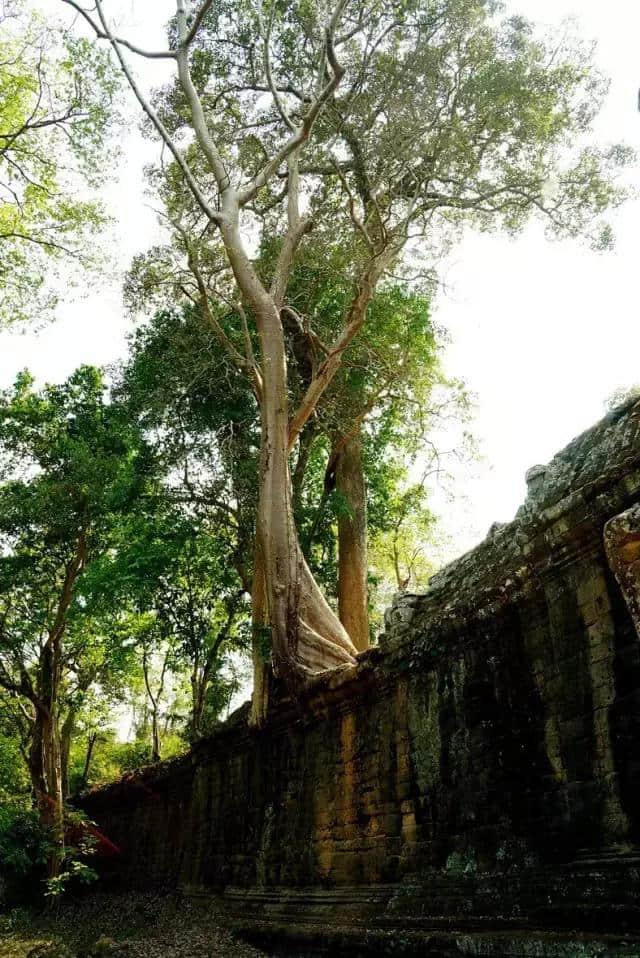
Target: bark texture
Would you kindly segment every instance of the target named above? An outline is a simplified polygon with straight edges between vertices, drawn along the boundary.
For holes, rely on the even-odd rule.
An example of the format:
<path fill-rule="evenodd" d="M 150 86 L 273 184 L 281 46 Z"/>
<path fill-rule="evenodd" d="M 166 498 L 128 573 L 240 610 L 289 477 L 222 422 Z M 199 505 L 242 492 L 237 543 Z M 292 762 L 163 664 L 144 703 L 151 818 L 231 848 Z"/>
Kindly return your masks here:
<path fill-rule="evenodd" d="M 263 556 L 266 599 L 272 634 L 274 668 L 292 688 L 312 675 L 337 666 L 353 664 L 356 650 L 346 631 L 322 594 L 305 561 L 295 526 L 289 465 L 289 433 L 286 356 L 283 330 L 278 310 L 268 300 L 261 312 L 259 324 L 263 371 L 262 432 L 261 436 L 260 489 L 257 529 L 257 547 Z"/>
<path fill-rule="evenodd" d="M 265 723 L 268 709 L 271 665 L 271 632 L 269 624 L 264 564 L 260 550 L 256 548 L 255 553 L 252 595 L 252 647 L 253 669 L 253 691 L 249 724 L 255 727 L 260 727 Z"/>
<path fill-rule="evenodd" d="M 346 440 L 338 454 L 336 465 L 336 487 L 343 500 L 338 519 L 338 539 L 339 561 L 338 590 L 339 616 L 354 645 L 359 652 L 366 650 L 370 645 L 369 630 L 367 539 L 367 511 L 366 488 L 362 457 L 362 442 L 359 434 Z"/>
<path fill-rule="evenodd" d="M 75 729 L 76 712 L 74 706 L 69 706 L 67 714 L 61 726 L 60 739 L 62 782 L 62 791 L 64 799 L 68 799 L 70 794 L 69 775 L 69 768 L 71 745 Z"/>

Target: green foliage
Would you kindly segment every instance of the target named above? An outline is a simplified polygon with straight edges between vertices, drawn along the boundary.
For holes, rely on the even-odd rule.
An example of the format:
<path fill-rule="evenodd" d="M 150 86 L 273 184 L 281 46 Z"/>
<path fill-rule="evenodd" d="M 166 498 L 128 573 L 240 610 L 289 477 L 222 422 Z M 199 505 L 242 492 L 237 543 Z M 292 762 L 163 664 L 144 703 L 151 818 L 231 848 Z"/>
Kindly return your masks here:
<path fill-rule="evenodd" d="M 37 813 L 23 800 L 9 797 L 5 793 L 0 804 L 0 873 L 10 882 L 35 873 L 46 862 L 50 847 L 50 840 L 40 823 Z"/>
<path fill-rule="evenodd" d="M 588 137 L 609 85 L 594 66 L 592 46 L 581 41 L 570 24 L 564 24 L 561 44 L 555 31 L 547 36 L 523 16 L 505 16 L 504 5 L 496 0 L 440 0 L 367 4 L 351 0 L 344 7 L 336 53 L 345 74 L 335 94 L 318 119 L 302 152 L 301 174 L 314 219 L 314 235 L 330 246 L 335 236 L 351 237 L 348 261 L 355 276 L 367 250 L 363 241 L 400 227 L 408 215 L 414 244 L 405 264 L 431 266 L 463 226 L 518 232 L 532 216 L 539 217 L 553 236 L 585 237 L 598 248 L 608 248 L 613 236 L 604 216 L 625 197 L 616 175 L 634 159 L 632 151 L 621 145 L 595 147 Z M 297 121 L 317 88 L 316 63 L 324 38 L 326 8 L 316 2 L 268 4 L 253 0 L 246 3 L 219 3 L 210 9 L 195 40 L 191 70 L 213 141 L 218 145 L 234 181 L 247 182 L 290 136 L 281 108 Z M 265 242 L 281 234 L 285 199 L 273 178 L 257 195 L 261 237 Z M 193 119 L 178 82 L 157 94 L 155 102 L 168 129 L 177 136 L 192 128 Z M 172 222 L 185 207 L 197 217 L 198 211 L 176 170 L 163 182 L 163 196 Z M 265 41 L 268 28 L 272 77 L 279 79 L 279 106 L 264 90 L 268 85 L 263 58 L 254 54 Z M 212 175 L 196 147 L 184 153 L 201 182 Z"/>
<path fill-rule="evenodd" d="M 123 774 L 151 764 L 152 760 L 150 734 L 145 726 L 138 728 L 138 734 L 130 741 L 117 741 L 114 730 L 108 729 L 100 734 L 95 744 L 88 776 L 85 782 L 84 777 L 87 743 L 86 739 L 79 734 L 75 737 L 71 755 L 70 774 L 71 793 L 75 795 L 82 792 L 118 779 Z M 163 754 L 167 758 L 185 749 L 185 741 L 178 736 L 170 735 L 163 738 Z"/>
<path fill-rule="evenodd" d="M 83 581 L 103 554 L 114 547 L 118 525 L 136 502 L 148 492 L 154 464 L 135 424 L 131 424 L 123 411 L 109 401 L 101 372 L 82 366 L 63 384 L 36 389 L 28 373 L 21 374 L 13 387 L 0 394 L 0 684 L 3 693 L 0 713 L 30 771 L 30 784 L 47 820 L 49 807 L 60 807 L 60 786 L 51 776 L 45 756 L 56 740 L 62 748 L 64 777 L 67 745 L 80 711 L 90 712 L 92 688 L 99 687 L 107 700 L 130 665 L 130 653 L 104 620 L 100 623 L 89 607 Z M 53 731 L 45 738 L 39 716 L 53 715 Z"/>
<path fill-rule="evenodd" d="M 152 440 L 165 474 L 171 477 L 177 500 L 189 500 L 193 509 L 214 527 L 222 545 L 233 537 L 236 544 L 227 564 L 236 571 L 242 585 L 249 588 L 254 514 L 257 499 L 259 430 L 257 407 L 248 382 L 234 367 L 220 348 L 214 332 L 204 321 L 199 311 L 190 305 L 180 310 L 168 309 L 158 313 L 132 337 L 130 359 L 123 370 L 118 393 Z M 220 308 L 218 320 L 229 329 L 234 317 L 229 310 Z"/>
<path fill-rule="evenodd" d="M 65 863 L 63 869 L 57 875 L 46 880 L 46 886 L 45 897 L 56 899 L 61 897 L 64 893 L 74 886 L 90 884 L 98 879 L 98 873 L 84 862 L 79 860 L 72 860 Z"/>
<path fill-rule="evenodd" d="M 107 135 L 114 111 L 119 80 L 106 51 L 51 24 L 19 2 L 0 15 L 0 44 L 4 52 L 0 68 L 0 274 L 0 326 L 29 319 L 41 321 L 51 314 L 59 294 L 56 270 L 58 264 L 85 266 L 100 264 L 97 236 L 107 220 L 99 202 L 76 195 L 79 176 L 89 187 L 98 185 L 109 166 L 105 159 Z M 66 284 L 74 274 L 66 270 Z"/>
<path fill-rule="evenodd" d="M 154 680 L 162 692 L 169 690 L 164 678 L 173 675 L 173 712 L 179 705 L 179 679 L 186 668 L 192 688 L 193 704 L 190 735 L 199 736 L 215 721 L 226 703 L 233 684 L 225 669 L 226 658 L 234 650 L 246 650 L 247 629 L 239 626 L 249 613 L 236 570 L 230 560 L 236 545 L 228 529 L 204 516 L 194 516 L 173 501 L 170 490 L 163 500 L 159 494 L 153 501 L 153 513 L 141 508 L 122 523 L 114 550 L 97 563 L 87 581 L 88 590 L 103 602 L 119 602 L 121 610 L 128 607 L 133 611 L 115 626 L 142 654 L 149 664 L 156 663 Z M 165 733 L 163 753 L 167 752 L 168 738 Z"/>
<path fill-rule="evenodd" d="M 93 823 L 88 822 L 82 814 L 70 809 L 65 809 L 65 824 L 68 835 L 76 837 L 74 841 L 56 849 L 59 859 L 59 868 L 56 875 L 46 878 L 44 897 L 52 899 L 60 898 L 64 893 L 92 883 L 98 879 L 98 873 L 86 862 L 95 854 L 96 840 L 89 829 Z"/>
<path fill-rule="evenodd" d="M 5 731 L 0 732 L 0 802 L 9 796 L 27 796 L 29 788 L 29 783 L 20 748 L 20 743 L 15 729 L 8 723 Z M 5 707 L 2 712 L 7 712 Z"/>
<path fill-rule="evenodd" d="M 86 655 L 85 666 L 97 655 L 104 656 L 85 629 L 83 601 L 74 586 L 74 597 L 64 596 L 65 571 L 74 560 L 79 561 L 78 576 L 110 547 L 118 520 L 144 492 L 151 466 L 147 450 L 121 410 L 107 402 L 104 382 L 98 370 L 83 366 L 63 384 L 36 390 L 28 373 L 20 374 L 13 388 L 0 394 L 0 532 L 0 596 L 4 614 L 0 652 L 0 684 L 12 691 L 23 681 L 15 671 L 16 660 L 26 667 L 38 657 L 43 625 L 49 627 L 56 610 L 71 622 L 72 647 L 77 656 Z"/>
<path fill-rule="evenodd" d="M 228 655 L 247 648 L 247 605 L 235 565 L 228 560 L 238 544 L 230 532 L 237 510 L 214 499 L 213 511 L 197 511 L 176 484 L 174 470 L 183 460 L 153 411 L 153 396 L 144 410 L 135 388 L 114 402 L 99 371 L 83 366 L 63 384 L 36 389 L 30 375 L 21 373 L 14 387 L 0 395 L 0 542 L 1 612 L 0 685 L 8 694 L 0 703 L 13 753 L 27 758 L 37 726 L 36 715 L 45 700 L 54 710 L 70 787 L 80 788 L 115 776 L 124 768 L 148 760 L 151 715 L 162 739 L 165 757 L 185 749 L 185 738 L 200 736 L 215 724 L 237 686 L 235 670 L 228 665 Z M 147 737 L 131 751 L 114 741 L 114 715 L 137 707 L 140 734 Z M 203 410 L 192 396 L 191 434 L 204 449 Z M 55 686 L 47 666 L 53 654 L 58 658 Z M 136 367 L 136 387 L 145 383 L 145 372 Z M 187 702 L 190 685 L 194 706 Z M 6 784 L 13 794 L 16 782 Z"/>

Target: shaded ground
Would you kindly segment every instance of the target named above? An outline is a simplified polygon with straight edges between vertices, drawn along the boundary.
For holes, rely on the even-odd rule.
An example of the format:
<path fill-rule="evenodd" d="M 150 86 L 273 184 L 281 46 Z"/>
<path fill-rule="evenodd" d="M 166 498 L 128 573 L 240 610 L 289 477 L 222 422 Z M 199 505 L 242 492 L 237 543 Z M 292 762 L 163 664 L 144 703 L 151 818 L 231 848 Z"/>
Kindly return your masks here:
<path fill-rule="evenodd" d="M 514 931 L 471 933 L 401 931 L 318 925 L 286 925 L 290 943 L 288 949 L 276 929 L 252 935 L 250 922 L 244 932 L 263 946 L 257 948 L 236 936 L 225 920 L 221 905 L 213 899 L 186 899 L 173 894 L 120 894 L 94 893 L 82 900 L 68 901 L 45 911 L 17 911 L 0 916 L 0 958 L 286 958 L 317 958 L 321 956 L 354 956 L 410 955 L 435 958 L 458 958 L 485 955 L 526 958 L 640 958 L 640 941 L 637 936 L 613 935 L 595 936 L 566 933 Z"/>
<path fill-rule="evenodd" d="M 265 958 L 266 953 L 241 941 L 222 925 L 219 914 L 207 903 L 151 894 L 119 896 L 96 894 L 84 900 L 64 903 L 40 913 L 17 910 L 6 916 L 0 916 L 0 958 L 26 958 L 36 946 L 49 942 L 66 945 L 73 958 L 87 958 L 92 955 L 100 956 L 121 955 L 127 958 Z M 59 958 L 52 949 L 50 958 Z M 61 951 L 60 958 L 67 958 L 67 954 Z"/>

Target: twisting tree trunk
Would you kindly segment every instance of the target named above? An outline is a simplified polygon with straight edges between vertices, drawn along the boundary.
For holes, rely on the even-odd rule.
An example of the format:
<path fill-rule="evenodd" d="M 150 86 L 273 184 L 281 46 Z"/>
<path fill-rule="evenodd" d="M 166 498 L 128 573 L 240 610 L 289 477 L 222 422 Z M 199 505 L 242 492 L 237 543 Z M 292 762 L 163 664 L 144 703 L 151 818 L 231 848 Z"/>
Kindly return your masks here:
<path fill-rule="evenodd" d="M 355 648 L 344 628 L 320 591 L 304 559 L 295 527 L 289 466 L 289 428 L 285 342 L 279 314 L 271 301 L 261 312 L 259 326 L 261 345 L 263 376 L 260 488 L 257 529 L 258 546 L 264 558 L 264 570 L 275 666 L 290 686 L 315 673 L 354 661 Z"/>
<path fill-rule="evenodd" d="M 161 756 L 160 747 L 159 720 L 159 713 L 160 705 L 164 689 L 165 679 L 169 656 L 168 652 L 164 657 L 157 690 L 154 696 L 151 687 L 149 669 L 148 651 L 145 647 L 143 650 L 143 675 L 148 697 L 151 703 L 152 749 L 151 759 L 155 762 L 160 760 Z"/>
<path fill-rule="evenodd" d="M 338 522 L 338 555 L 339 561 L 338 584 L 338 599 L 340 619 L 358 651 L 363 651 L 369 647 L 368 575 L 367 548 L 367 507 L 361 436 L 357 434 L 345 441 L 337 455 L 335 470 L 337 491 L 343 496 L 345 508 L 339 509 Z"/>

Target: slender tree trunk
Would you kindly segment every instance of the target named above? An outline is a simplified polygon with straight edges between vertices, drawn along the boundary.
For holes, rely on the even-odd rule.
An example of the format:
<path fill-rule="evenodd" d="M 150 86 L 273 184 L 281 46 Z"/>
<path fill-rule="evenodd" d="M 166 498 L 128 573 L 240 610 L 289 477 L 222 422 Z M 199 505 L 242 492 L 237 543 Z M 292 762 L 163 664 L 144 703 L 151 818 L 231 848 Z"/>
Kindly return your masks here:
<path fill-rule="evenodd" d="M 45 793 L 41 797 L 41 817 L 45 825 L 51 829 L 54 848 L 48 863 L 48 877 L 54 877 L 58 874 L 60 863 L 64 855 L 64 808 L 62 784 L 62 770 L 60 740 L 57 725 L 57 716 L 53 710 L 45 720 L 43 728 L 43 740 L 47 785 Z"/>
<path fill-rule="evenodd" d="M 153 706 L 152 711 L 152 762 L 160 761 L 161 756 L 160 751 L 160 740 L 158 722 L 158 715 L 157 708 Z"/>
<path fill-rule="evenodd" d="M 43 709 L 37 708 L 29 752 L 29 769 L 34 803 L 38 810 L 42 824 L 46 826 L 51 817 L 51 810 L 46 798 L 48 790 L 44 740 L 45 730 L 45 715 Z"/>
<path fill-rule="evenodd" d="M 346 508 L 340 509 L 338 520 L 338 554 L 339 558 L 338 597 L 340 619 L 358 652 L 366 650 L 369 646 L 368 576 L 367 549 L 367 507 L 361 435 L 347 438 L 338 454 L 336 465 L 336 488 L 345 501 Z"/>
<path fill-rule="evenodd" d="M 88 740 L 87 749 L 84 766 L 80 782 L 80 791 L 86 789 L 88 783 L 91 764 L 94 749 L 98 735 L 97 731 L 90 734 Z"/>
<path fill-rule="evenodd" d="M 206 678 L 200 675 L 198 660 L 195 662 L 191 677 L 192 703 L 191 728 L 191 732 L 193 740 L 198 739 L 202 733 L 202 727 L 206 686 Z"/>
<path fill-rule="evenodd" d="M 64 855 L 64 809 L 62 775 L 62 761 L 58 709 L 58 693 L 60 677 L 60 658 L 59 637 L 54 632 L 45 644 L 40 655 L 39 668 L 39 696 L 43 706 L 40 724 L 40 741 L 43 782 L 44 786 L 38 796 L 41 821 L 51 832 L 53 848 L 48 864 L 48 876 L 55 877 L 58 873 L 60 863 Z"/>
<path fill-rule="evenodd" d="M 68 799 L 70 794 L 69 779 L 69 768 L 71 744 L 75 728 L 76 713 L 74 707 L 70 707 L 61 728 L 60 735 L 61 765 L 62 786 L 63 798 Z"/>
<path fill-rule="evenodd" d="M 159 712 L 160 704 L 164 687 L 165 675 L 168 662 L 168 654 L 165 655 L 161 672 L 159 684 L 155 697 L 151 690 L 149 671 L 148 652 L 146 648 L 143 651 L 143 675 L 148 696 L 151 703 L 151 717 L 152 761 L 159 761 L 160 757 Z"/>
<path fill-rule="evenodd" d="M 260 728 L 266 721 L 269 699 L 271 663 L 271 638 L 269 624 L 264 564 L 260 550 L 255 548 L 254 571 L 252 594 L 252 647 L 253 669 L 253 691 L 249 724 Z"/>
<path fill-rule="evenodd" d="M 43 704 L 37 709 L 28 757 L 28 762 L 34 800 L 42 825 L 50 834 L 53 846 L 47 867 L 48 877 L 54 877 L 58 874 L 60 862 L 64 853 L 64 815 L 62 763 L 60 738 L 55 709 L 46 709 Z"/>

